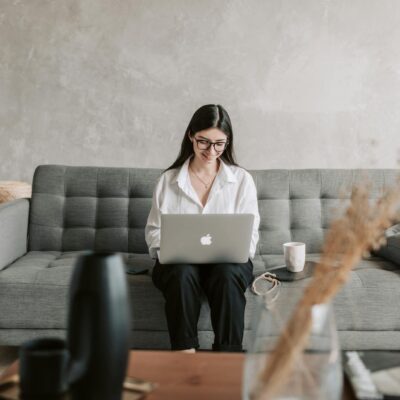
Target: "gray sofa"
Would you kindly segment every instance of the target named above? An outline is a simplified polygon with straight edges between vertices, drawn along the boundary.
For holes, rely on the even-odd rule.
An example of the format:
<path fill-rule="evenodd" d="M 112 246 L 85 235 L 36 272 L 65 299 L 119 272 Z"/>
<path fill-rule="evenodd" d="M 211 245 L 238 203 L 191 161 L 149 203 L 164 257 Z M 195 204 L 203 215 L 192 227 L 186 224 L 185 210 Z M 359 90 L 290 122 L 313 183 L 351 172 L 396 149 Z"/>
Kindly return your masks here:
<path fill-rule="evenodd" d="M 55 165 L 42 165 L 37 168 L 34 175 L 32 200 L 20 199 L 0 206 L 0 345 L 18 345 L 23 341 L 37 336 L 52 335 L 64 337 L 66 325 L 66 308 L 69 282 L 75 258 L 86 249 L 120 252 L 128 264 L 149 267 L 149 275 L 128 275 L 132 308 L 132 348 L 169 348 L 169 343 L 162 295 L 152 284 L 150 275 L 153 262 L 148 255 L 144 235 L 144 229 L 151 202 L 152 192 L 161 170 L 153 169 L 78 167 Z M 393 184 L 399 171 L 395 170 L 265 170 L 251 171 L 257 186 L 261 219 L 260 238 L 255 259 L 255 275 L 283 264 L 282 243 L 289 241 L 303 241 L 307 244 L 308 259 L 317 260 L 329 224 L 343 209 L 347 202 L 340 199 L 343 195 L 348 198 L 351 186 L 368 175 L 373 184 L 371 198 L 377 197 L 386 187 Z M 378 256 L 363 260 L 351 274 L 350 280 L 335 299 L 334 305 L 341 344 L 344 349 L 400 349 L 400 267 Z M 202 348 L 210 348 L 213 338 L 208 306 L 205 301 L 199 321 L 199 337 Z M 284 305 L 296 302 L 308 279 L 282 285 L 279 301 Z M 256 304 L 256 296 L 247 290 L 244 346 L 248 344 L 251 318 Z"/>

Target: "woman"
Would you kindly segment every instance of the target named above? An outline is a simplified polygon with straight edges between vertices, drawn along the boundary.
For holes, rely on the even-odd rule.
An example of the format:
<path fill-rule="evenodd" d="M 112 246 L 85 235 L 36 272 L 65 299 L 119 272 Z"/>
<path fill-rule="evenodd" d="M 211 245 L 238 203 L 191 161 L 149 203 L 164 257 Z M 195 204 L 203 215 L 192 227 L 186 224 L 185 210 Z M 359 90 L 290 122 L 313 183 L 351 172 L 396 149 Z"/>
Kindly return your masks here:
<path fill-rule="evenodd" d="M 234 155 L 232 126 L 228 113 L 221 105 L 204 105 L 195 112 L 184 135 L 180 152 L 175 162 L 161 175 L 154 191 L 151 211 L 148 217 L 145 233 L 150 255 L 155 259 L 160 245 L 160 217 L 162 213 L 251 213 L 255 216 L 250 249 L 250 258 L 254 257 L 258 236 L 259 216 L 256 189 L 251 175 L 245 170 L 237 165 Z M 161 265 L 157 258 L 153 272 L 153 281 L 156 287 L 161 290 L 166 301 L 165 309 L 172 350 L 183 350 L 194 352 L 199 346 L 197 334 L 197 325 L 201 306 L 202 292 L 206 294 L 210 305 L 212 326 L 215 334 L 213 351 L 242 351 L 242 344 L 244 325 L 244 313 L 246 302 L 244 292 L 253 279 L 253 265 L 251 259 L 242 264 L 223 263 L 202 265 L 180 264 Z"/>

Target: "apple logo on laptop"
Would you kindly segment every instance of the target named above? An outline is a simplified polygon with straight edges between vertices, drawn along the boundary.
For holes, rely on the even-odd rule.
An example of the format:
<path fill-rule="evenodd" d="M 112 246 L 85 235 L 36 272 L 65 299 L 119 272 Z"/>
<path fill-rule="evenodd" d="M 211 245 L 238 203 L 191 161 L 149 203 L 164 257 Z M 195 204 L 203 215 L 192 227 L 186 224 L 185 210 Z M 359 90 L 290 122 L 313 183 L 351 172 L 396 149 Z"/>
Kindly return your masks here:
<path fill-rule="evenodd" d="M 204 245 L 211 245 L 212 243 L 212 236 L 209 234 L 205 235 L 207 236 L 202 236 L 200 239 L 201 244 Z"/>

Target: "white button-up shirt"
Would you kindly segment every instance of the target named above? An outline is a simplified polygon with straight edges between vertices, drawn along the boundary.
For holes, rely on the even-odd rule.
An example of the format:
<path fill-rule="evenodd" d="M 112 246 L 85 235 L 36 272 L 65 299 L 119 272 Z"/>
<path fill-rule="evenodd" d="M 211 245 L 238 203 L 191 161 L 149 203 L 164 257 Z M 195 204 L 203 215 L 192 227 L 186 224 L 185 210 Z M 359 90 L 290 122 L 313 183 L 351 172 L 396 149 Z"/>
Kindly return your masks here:
<path fill-rule="evenodd" d="M 249 256 L 254 258 L 259 235 L 258 231 L 260 220 L 258 209 L 257 193 L 253 178 L 246 170 L 240 167 L 227 165 L 220 158 L 220 168 L 212 186 L 206 203 L 204 207 L 192 186 L 188 169 L 190 158 L 188 158 L 180 169 L 169 170 L 161 175 L 154 190 L 151 208 L 145 229 L 145 238 L 152 258 L 157 258 L 157 252 L 160 247 L 160 236 L 161 214 L 166 213 L 185 214 L 211 214 L 250 213 L 255 215 L 254 221 Z"/>

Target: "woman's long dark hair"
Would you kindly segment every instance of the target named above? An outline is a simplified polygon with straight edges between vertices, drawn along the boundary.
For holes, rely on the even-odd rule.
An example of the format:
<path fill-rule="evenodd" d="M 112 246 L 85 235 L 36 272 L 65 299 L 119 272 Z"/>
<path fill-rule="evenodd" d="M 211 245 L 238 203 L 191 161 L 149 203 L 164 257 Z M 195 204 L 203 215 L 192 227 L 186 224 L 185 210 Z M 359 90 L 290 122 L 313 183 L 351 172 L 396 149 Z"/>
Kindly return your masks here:
<path fill-rule="evenodd" d="M 224 151 L 220 157 L 224 162 L 230 165 L 238 165 L 235 158 L 233 143 L 233 133 L 230 118 L 226 110 L 220 105 L 209 104 L 201 107 L 194 113 L 186 130 L 181 146 L 180 152 L 177 158 L 173 164 L 167 168 L 164 172 L 174 168 L 178 168 L 183 165 L 187 158 L 194 154 L 193 145 L 189 138 L 189 134 L 192 138 L 197 132 L 212 128 L 217 128 L 227 135 L 228 144 Z"/>

